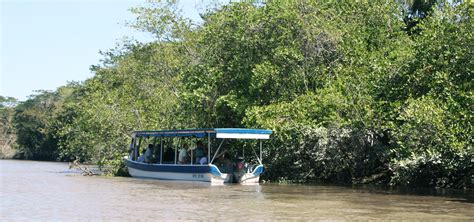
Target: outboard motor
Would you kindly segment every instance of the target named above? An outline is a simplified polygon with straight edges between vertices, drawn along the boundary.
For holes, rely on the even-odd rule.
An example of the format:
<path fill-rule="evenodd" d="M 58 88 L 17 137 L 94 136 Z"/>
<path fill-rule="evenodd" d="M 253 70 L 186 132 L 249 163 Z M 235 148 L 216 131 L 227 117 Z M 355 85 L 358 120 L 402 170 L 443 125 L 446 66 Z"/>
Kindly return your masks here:
<path fill-rule="evenodd" d="M 246 165 L 244 161 L 243 157 L 239 156 L 240 157 L 237 157 L 233 165 L 233 171 L 234 181 L 239 182 L 240 182 L 243 175 L 245 175 L 246 171 Z"/>

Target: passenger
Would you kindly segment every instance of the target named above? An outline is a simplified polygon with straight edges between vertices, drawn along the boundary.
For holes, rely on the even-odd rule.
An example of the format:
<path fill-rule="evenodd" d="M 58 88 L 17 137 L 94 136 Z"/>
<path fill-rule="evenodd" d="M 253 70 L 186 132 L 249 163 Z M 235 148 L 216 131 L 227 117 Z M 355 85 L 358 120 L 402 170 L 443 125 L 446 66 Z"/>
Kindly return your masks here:
<path fill-rule="evenodd" d="M 142 163 L 146 162 L 147 158 L 147 153 L 149 153 L 149 148 L 147 148 L 145 152 L 144 152 L 140 155 L 139 156 L 137 160 L 139 162 L 144 162 Z"/>
<path fill-rule="evenodd" d="M 187 152 L 188 146 L 186 143 L 182 145 L 184 146 L 179 150 L 178 161 L 180 164 L 184 164 L 186 163 L 188 159 L 187 156 L 188 158 Z"/>
<path fill-rule="evenodd" d="M 208 160 L 207 155 L 207 150 L 204 149 L 203 157 L 201 157 L 199 161 L 200 165 L 204 165 L 207 164 Z"/>
<path fill-rule="evenodd" d="M 221 154 L 217 160 L 217 164 L 219 167 L 220 171 L 224 173 L 228 173 L 232 172 L 232 168 L 233 166 L 232 162 L 229 158 L 226 152 L 225 152 Z"/>
<path fill-rule="evenodd" d="M 196 149 L 195 150 L 195 163 L 200 163 L 201 158 L 204 156 L 204 146 L 202 142 L 200 141 L 198 141 L 196 145 L 197 145 Z"/>
<path fill-rule="evenodd" d="M 201 158 L 199 162 L 201 164 L 199 165 L 203 165 L 207 164 L 208 160 L 207 162 L 207 157 L 205 156 Z"/>
<path fill-rule="evenodd" d="M 164 157 L 163 158 L 163 162 L 170 163 L 170 162 L 174 162 L 174 155 L 175 157 L 174 150 L 172 148 L 168 147 L 167 147 L 165 151 Z"/>
<path fill-rule="evenodd" d="M 147 163 L 151 163 L 152 161 L 153 150 L 154 148 L 153 144 L 149 144 L 147 149 L 144 155 L 145 157 L 144 156 L 144 161 Z"/>
<path fill-rule="evenodd" d="M 139 162 L 145 162 L 145 154 L 143 154 L 139 156 L 137 160 Z"/>
<path fill-rule="evenodd" d="M 237 156 L 233 167 L 235 172 L 244 171 L 245 171 L 245 162 L 243 157 L 239 156 L 238 157 Z"/>

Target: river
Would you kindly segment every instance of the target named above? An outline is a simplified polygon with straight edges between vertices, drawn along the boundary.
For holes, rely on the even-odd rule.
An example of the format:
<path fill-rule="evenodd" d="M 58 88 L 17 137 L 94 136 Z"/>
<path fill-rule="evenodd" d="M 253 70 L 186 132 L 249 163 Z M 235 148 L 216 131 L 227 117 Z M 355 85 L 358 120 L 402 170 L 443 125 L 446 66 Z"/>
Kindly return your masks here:
<path fill-rule="evenodd" d="M 69 170 L 67 163 L 6 160 L 0 160 L 0 221 L 37 220 L 104 220 L 111 221 L 142 220 L 146 221 L 157 220 L 173 221 L 178 220 L 229 220 L 252 221 L 295 220 L 429 220 L 474 220 L 474 197 L 472 192 L 450 192 L 443 194 L 434 190 L 427 192 L 404 192 L 385 189 L 329 186 L 285 185 L 268 184 L 247 186 L 236 185 L 213 186 L 203 183 L 169 181 L 116 177 L 82 176 L 76 171 Z"/>

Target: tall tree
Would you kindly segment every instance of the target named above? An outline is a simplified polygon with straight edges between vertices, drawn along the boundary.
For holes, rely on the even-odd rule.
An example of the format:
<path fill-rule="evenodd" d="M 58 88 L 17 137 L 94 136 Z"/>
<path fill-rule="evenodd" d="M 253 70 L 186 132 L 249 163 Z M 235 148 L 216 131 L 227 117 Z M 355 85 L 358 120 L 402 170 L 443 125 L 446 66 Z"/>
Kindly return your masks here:
<path fill-rule="evenodd" d="M 56 112 L 57 106 L 58 94 L 50 91 L 37 91 L 37 95 L 32 96 L 24 102 L 19 103 L 15 111 L 14 120 L 17 136 L 18 149 L 25 159 L 55 160 L 57 156 L 57 142 L 54 136 L 54 115 Z"/>
<path fill-rule="evenodd" d="M 14 152 L 13 148 L 16 138 L 15 129 L 13 123 L 14 110 L 17 103 L 16 99 L 12 97 L 8 97 L 0 96 L 0 158 L 4 157 L 8 158 L 13 156 L 15 152 Z"/>

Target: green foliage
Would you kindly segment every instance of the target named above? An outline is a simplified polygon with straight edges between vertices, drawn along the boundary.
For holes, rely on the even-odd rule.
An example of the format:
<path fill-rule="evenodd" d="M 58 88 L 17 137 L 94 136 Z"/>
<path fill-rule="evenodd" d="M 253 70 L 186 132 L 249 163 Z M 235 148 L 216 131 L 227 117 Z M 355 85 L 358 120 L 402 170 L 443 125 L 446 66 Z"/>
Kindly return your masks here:
<path fill-rule="evenodd" d="M 325 127 L 291 126 L 283 126 L 276 134 L 266 154 L 272 158 L 268 173 L 263 176 L 269 180 L 305 182 L 316 181 L 326 181 L 334 183 L 354 183 L 366 181 L 367 177 L 379 174 L 385 175 L 385 171 L 387 156 L 384 143 L 380 143 L 380 136 L 374 132 L 360 129 L 341 128 L 333 126 Z M 386 180 L 386 178 L 378 176 L 369 182 L 374 182 Z"/>
<path fill-rule="evenodd" d="M 77 92 L 74 99 L 67 103 L 65 115 L 60 117 L 67 121 L 59 121 L 63 124 L 58 134 L 60 141 L 60 157 L 68 159 L 78 159 L 82 161 L 90 161 L 106 166 L 120 166 L 122 156 L 126 155 L 131 131 L 140 130 L 177 127 L 176 111 L 178 106 L 177 99 L 177 71 L 182 61 L 178 60 L 179 56 L 172 43 L 127 44 L 123 45 L 127 53 L 116 53 L 122 50 L 107 54 L 111 57 L 106 61 L 111 66 L 95 66 L 91 69 L 96 73 L 94 77 L 86 81 Z M 117 167 L 112 167 L 115 171 Z"/>
<path fill-rule="evenodd" d="M 14 107 L 16 106 L 17 100 L 12 97 L 8 97 L 0 96 L 0 158 L 11 158 L 15 153 L 13 149 L 15 143 L 16 137 L 15 129 L 13 123 L 13 119 L 15 110 Z"/>
<path fill-rule="evenodd" d="M 394 176 L 392 180 L 392 184 L 405 184 L 447 187 L 459 187 L 466 186 L 461 178 L 469 175 L 469 162 L 472 157 L 473 114 L 472 76 L 473 65 L 472 50 L 473 43 L 472 6 L 466 3 L 457 7 L 452 7 L 446 4 L 440 6 L 432 12 L 432 16 L 425 19 L 419 26 L 422 31 L 414 40 L 414 57 L 408 60 L 406 69 L 387 81 L 386 87 L 397 91 L 384 90 L 390 92 L 387 101 L 401 101 L 394 105 L 395 118 L 389 121 L 394 121 L 393 134 L 394 146 L 393 150 L 392 169 Z"/>
<path fill-rule="evenodd" d="M 26 159 L 38 159 L 55 160 L 57 156 L 57 141 L 54 137 L 54 132 L 55 128 L 54 121 L 54 115 L 57 113 L 59 104 L 59 96 L 57 93 L 48 91 L 38 91 L 38 94 L 31 97 L 26 101 L 19 104 L 15 109 L 14 122 L 16 130 L 19 153 Z"/>
<path fill-rule="evenodd" d="M 302 93 L 315 88 L 323 82 L 319 81 L 325 73 L 315 75 L 317 70 L 325 71 L 325 66 L 337 59 L 337 54 L 335 50 L 335 40 L 316 24 L 310 25 L 311 16 L 309 12 L 316 11 L 316 5 L 306 9 L 304 5 L 294 4 L 268 4 L 263 7 L 259 7 L 246 3 L 235 3 L 223 7 L 205 16 L 205 23 L 194 34 L 195 38 L 189 39 L 195 48 L 196 55 L 192 55 L 195 59 L 188 70 L 183 76 L 185 91 L 183 95 L 186 107 L 200 111 L 190 113 L 191 116 L 196 115 L 195 119 L 201 120 L 200 125 L 205 124 L 211 126 L 241 126 L 241 121 L 245 116 L 245 110 L 252 106 L 260 106 L 282 101 L 290 101 Z"/>
<path fill-rule="evenodd" d="M 463 186 L 466 184 L 456 184 L 464 178 L 469 175 L 470 161 L 472 154 L 468 148 L 472 146 L 472 141 L 463 140 L 462 137 L 469 137 L 469 135 L 463 135 L 466 129 L 460 130 L 452 127 L 448 109 L 441 101 L 437 101 L 429 97 L 423 97 L 417 100 L 411 99 L 407 100 L 406 106 L 401 112 L 398 119 L 401 123 L 393 132 L 393 140 L 397 142 L 396 146 L 391 150 L 393 156 L 391 169 L 394 173 L 391 183 L 394 184 L 433 186 L 442 187 Z"/>
<path fill-rule="evenodd" d="M 155 35 L 156 41 L 147 44 L 128 41 L 105 53 L 102 64 L 90 67 L 95 75 L 83 83 L 40 94 L 15 107 L 19 143 L 29 157 L 50 153 L 62 160 L 90 161 L 105 166 L 114 174 L 120 174 L 122 156 L 126 155 L 131 131 L 136 130 L 205 127 L 234 127 L 269 128 L 275 131 L 264 154 L 268 168 L 265 179 L 275 181 L 327 181 L 341 183 L 373 183 L 441 187 L 466 187 L 473 144 L 472 46 L 473 42 L 472 4 L 440 1 L 406 1 L 401 3 L 381 1 L 360 2 L 342 1 L 272 1 L 264 4 L 232 3 L 208 10 L 202 17 L 204 22 L 197 25 L 183 18 L 173 1 L 131 9 L 138 19 L 129 26 Z"/>

